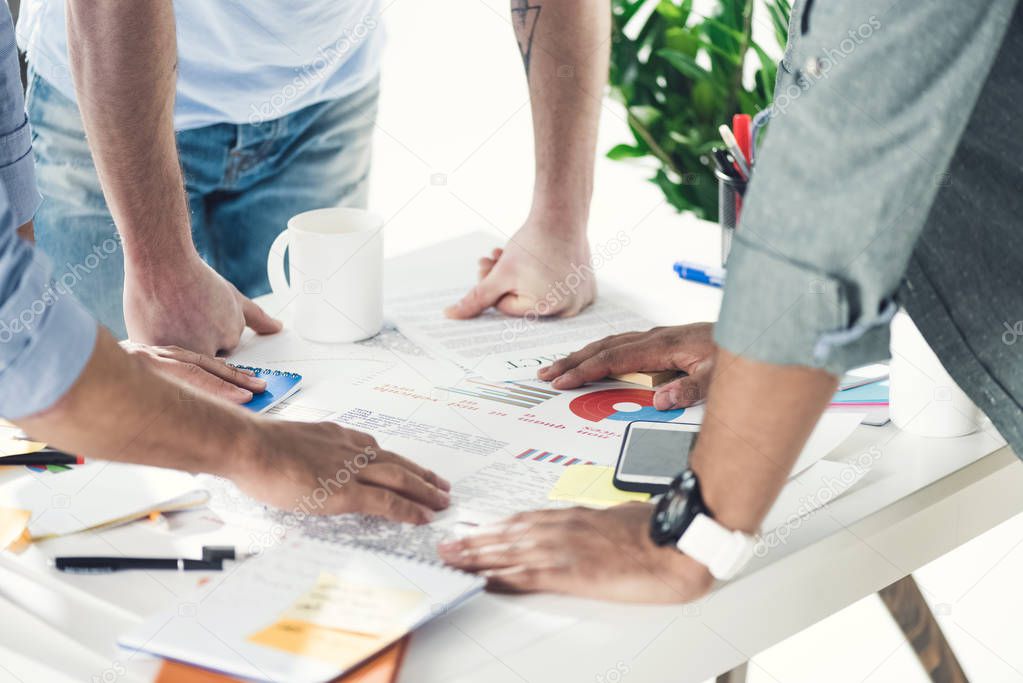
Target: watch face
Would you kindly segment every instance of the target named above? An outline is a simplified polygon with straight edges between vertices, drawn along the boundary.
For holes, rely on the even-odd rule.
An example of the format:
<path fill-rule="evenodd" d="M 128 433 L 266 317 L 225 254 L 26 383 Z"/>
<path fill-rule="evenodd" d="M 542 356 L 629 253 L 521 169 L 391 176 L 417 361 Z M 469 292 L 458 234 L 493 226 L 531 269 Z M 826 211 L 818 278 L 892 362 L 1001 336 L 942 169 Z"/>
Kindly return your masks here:
<path fill-rule="evenodd" d="M 691 509 L 689 503 L 693 493 L 697 488 L 697 479 L 691 470 L 687 470 L 676 478 L 658 504 L 653 517 L 651 527 L 651 537 L 657 545 L 665 545 L 676 542 L 680 537 L 698 511 Z"/>

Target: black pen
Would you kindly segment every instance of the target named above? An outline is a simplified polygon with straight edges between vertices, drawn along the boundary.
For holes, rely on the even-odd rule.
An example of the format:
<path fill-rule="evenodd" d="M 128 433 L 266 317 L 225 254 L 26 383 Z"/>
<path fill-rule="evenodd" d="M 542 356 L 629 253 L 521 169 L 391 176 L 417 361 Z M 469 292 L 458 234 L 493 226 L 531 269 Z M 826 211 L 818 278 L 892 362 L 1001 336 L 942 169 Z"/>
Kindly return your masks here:
<path fill-rule="evenodd" d="M 57 570 L 69 573 L 90 574 L 105 574 L 128 570 L 214 571 L 223 570 L 223 560 L 245 559 L 246 555 L 237 553 L 233 546 L 203 546 L 201 559 L 171 558 L 118 557 L 110 556 L 75 556 L 55 558 L 52 563 Z"/>
<path fill-rule="evenodd" d="M 715 148 L 711 150 L 713 160 L 718 171 L 732 179 L 741 181 L 742 178 L 731 160 L 729 159 L 727 151 L 722 148 Z"/>
<path fill-rule="evenodd" d="M 213 571 L 222 569 L 222 562 L 177 558 L 104 557 L 100 556 L 82 557 L 59 557 L 54 559 L 54 567 L 62 572 L 82 574 L 104 574 L 127 570 L 144 570 Z"/>
<path fill-rule="evenodd" d="M 44 449 L 31 453 L 4 456 L 0 456 L 0 466 L 35 466 L 62 465 L 80 465 L 85 463 L 84 458 L 75 455 L 52 449 Z"/>

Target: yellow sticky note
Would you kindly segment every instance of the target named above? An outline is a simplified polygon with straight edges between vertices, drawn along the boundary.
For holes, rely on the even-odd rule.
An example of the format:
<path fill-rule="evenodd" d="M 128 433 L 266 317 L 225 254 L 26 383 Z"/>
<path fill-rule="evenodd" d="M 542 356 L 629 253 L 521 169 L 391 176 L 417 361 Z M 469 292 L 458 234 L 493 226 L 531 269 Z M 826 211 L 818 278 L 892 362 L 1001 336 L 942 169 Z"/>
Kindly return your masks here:
<path fill-rule="evenodd" d="M 31 518 L 31 511 L 0 507 L 0 550 L 15 549 L 20 541 L 26 536 L 28 524 Z"/>
<path fill-rule="evenodd" d="M 374 585 L 323 572 L 311 589 L 303 595 L 282 615 L 283 619 L 305 622 L 342 631 L 375 635 L 389 633 L 408 624 L 418 608 L 427 597 L 420 591 Z"/>
<path fill-rule="evenodd" d="M 610 507 L 624 502 L 649 500 L 651 494 L 623 491 L 615 488 L 613 481 L 613 468 L 593 465 L 573 465 L 567 467 L 557 483 L 549 493 L 549 500 L 565 501 L 592 507 Z"/>
<path fill-rule="evenodd" d="M 346 669 L 367 658 L 387 645 L 393 638 L 355 633 L 338 630 L 303 621 L 284 618 L 248 637 L 250 642 L 286 652 L 327 662 L 341 669 Z"/>

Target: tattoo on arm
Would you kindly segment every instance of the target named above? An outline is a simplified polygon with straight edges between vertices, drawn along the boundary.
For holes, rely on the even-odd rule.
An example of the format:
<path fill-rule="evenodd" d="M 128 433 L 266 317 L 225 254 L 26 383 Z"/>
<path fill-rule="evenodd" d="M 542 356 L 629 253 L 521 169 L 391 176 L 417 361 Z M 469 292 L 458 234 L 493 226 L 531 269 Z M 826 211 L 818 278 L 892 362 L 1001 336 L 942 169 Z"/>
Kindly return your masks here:
<path fill-rule="evenodd" d="M 529 75 L 534 33 L 538 22 L 542 7 L 539 3 L 530 4 L 530 0 L 511 0 L 511 7 L 513 26 L 527 76 Z"/>

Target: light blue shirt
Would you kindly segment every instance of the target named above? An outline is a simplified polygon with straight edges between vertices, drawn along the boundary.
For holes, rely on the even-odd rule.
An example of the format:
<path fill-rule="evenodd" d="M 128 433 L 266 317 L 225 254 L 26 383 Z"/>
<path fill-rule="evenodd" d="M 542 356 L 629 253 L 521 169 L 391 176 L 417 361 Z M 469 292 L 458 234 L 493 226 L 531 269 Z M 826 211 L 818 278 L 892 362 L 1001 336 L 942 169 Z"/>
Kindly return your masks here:
<path fill-rule="evenodd" d="M 175 113 L 175 129 L 182 130 L 222 123 L 255 124 L 276 119 L 319 102 L 340 98 L 360 90 L 378 77 L 383 43 L 383 29 L 380 19 L 380 0 L 175 0 L 179 67 Z M 69 98 L 75 97 L 68 63 L 64 0 L 23 0 L 18 25 L 18 42 L 27 52 L 33 69 Z"/>
<path fill-rule="evenodd" d="M 8 4 L 0 3 L 0 416 L 14 419 L 35 413 L 52 406 L 76 381 L 90 356 L 96 339 L 97 325 L 70 292 L 71 282 L 51 282 L 51 267 L 43 255 L 17 236 L 16 229 L 31 219 L 40 202 L 40 196 L 36 188 L 29 127 L 25 113 L 13 24 Z"/>

